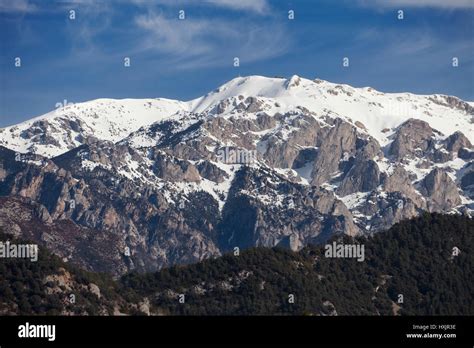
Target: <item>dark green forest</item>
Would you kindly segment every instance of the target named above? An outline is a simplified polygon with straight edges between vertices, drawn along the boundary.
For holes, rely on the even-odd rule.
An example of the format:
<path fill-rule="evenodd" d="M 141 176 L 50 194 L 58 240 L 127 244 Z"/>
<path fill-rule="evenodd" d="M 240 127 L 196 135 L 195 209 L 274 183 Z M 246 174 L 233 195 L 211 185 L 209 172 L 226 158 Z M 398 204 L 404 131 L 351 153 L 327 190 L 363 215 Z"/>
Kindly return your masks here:
<path fill-rule="evenodd" d="M 35 263 L 23 260 L 0 260 L 0 310 L 5 314 L 112 314 L 117 311 L 128 314 L 143 314 L 141 303 L 147 303 L 147 312 L 161 315 L 474 315 L 474 221 L 470 217 L 455 215 L 425 214 L 417 218 L 396 224 L 390 230 L 367 237 L 351 238 L 343 235 L 332 239 L 340 243 L 353 243 L 365 245 L 365 261 L 347 258 L 325 258 L 323 246 L 309 246 L 298 252 L 277 248 L 254 248 L 242 251 L 238 256 L 230 254 L 191 265 L 170 267 L 155 273 L 142 274 L 130 273 L 115 281 L 108 275 L 85 272 L 60 260 L 41 248 L 40 260 Z M 74 289 L 82 289 L 75 304 L 63 301 L 68 291 L 51 294 L 47 292 L 44 280 L 48 275 L 60 273 L 62 268 L 72 276 Z M 84 290 L 90 282 L 100 287 L 101 297 Z M 451 254 L 455 246 L 461 251 L 456 257 Z"/>
<path fill-rule="evenodd" d="M 0 315 L 16 314 L 21 315 L 58 315 L 62 314 L 77 315 L 88 315 L 113 314 L 114 303 L 121 303 L 117 285 L 110 275 L 84 271 L 73 265 L 64 263 L 61 259 L 42 247 L 39 247 L 39 256 L 37 262 L 32 262 L 28 259 L 12 258 L 0 258 Z M 14 238 L 0 231 L 0 241 L 9 241 L 16 244 L 29 244 L 33 242 Z M 101 293 L 100 299 L 87 288 L 90 283 L 98 285 Z M 70 296 L 74 294 L 74 300 Z"/>

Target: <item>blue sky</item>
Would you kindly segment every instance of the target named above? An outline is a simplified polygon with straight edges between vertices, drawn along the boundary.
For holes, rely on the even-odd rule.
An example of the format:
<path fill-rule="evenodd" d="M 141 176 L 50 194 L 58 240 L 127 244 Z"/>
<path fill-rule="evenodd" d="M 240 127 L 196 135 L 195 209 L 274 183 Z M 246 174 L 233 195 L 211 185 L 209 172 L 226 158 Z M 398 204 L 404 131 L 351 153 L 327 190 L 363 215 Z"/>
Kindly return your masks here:
<path fill-rule="evenodd" d="M 454 95 L 474 101 L 474 0 L 294 0 L 290 1 L 250 0 L 96 0 L 0 0 L 0 127 L 16 123 L 52 110 L 59 101 L 78 102 L 104 97 L 117 98 L 148 98 L 163 97 L 186 100 L 200 96 L 238 75 L 290 76 L 294 74 L 313 79 L 318 78 L 361 87 L 371 86 L 382 91 L 407 91 L 426 94 L 435 93 Z M 342 67 L 343 56 L 351 59 L 349 68 Z M 234 57 L 240 57 L 240 68 L 233 67 Z M 397 20 L 398 10 L 404 10 L 404 20 Z M 124 57 L 130 57 L 131 67 L 124 67 Z M 452 57 L 459 58 L 459 67 L 453 68 Z M 15 67 L 15 57 L 21 57 L 21 67 Z M 295 12 L 294 20 L 288 20 L 288 10 Z M 185 11 L 185 20 L 178 19 L 180 9 Z M 76 19 L 69 19 L 70 10 L 74 10 Z"/>

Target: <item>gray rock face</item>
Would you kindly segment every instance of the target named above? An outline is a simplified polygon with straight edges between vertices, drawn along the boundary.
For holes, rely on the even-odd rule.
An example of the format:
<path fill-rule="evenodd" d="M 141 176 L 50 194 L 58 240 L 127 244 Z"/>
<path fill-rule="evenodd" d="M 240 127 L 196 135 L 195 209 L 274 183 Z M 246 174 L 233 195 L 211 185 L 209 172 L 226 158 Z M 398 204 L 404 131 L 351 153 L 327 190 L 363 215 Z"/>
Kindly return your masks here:
<path fill-rule="evenodd" d="M 472 145 L 470 141 L 460 132 L 455 132 L 446 139 L 444 143 L 445 143 L 446 148 L 450 153 L 454 153 L 458 157 L 469 159 L 471 159 L 464 155 L 467 151 L 462 152 L 464 151 L 461 150 L 471 149 Z"/>
<path fill-rule="evenodd" d="M 353 223 L 351 214 L 331 192 L 322 190 L 310 189 L 289 182 L 277 176 L 270 175 L 271 186 L 261 185 L 254 189 L 255 183 L 261 182 L 263 172 L 248 168 L 238 172 L 230 192 L 223 214 L 221 236 L 221 243 L 225 250 L 231 250 L 235 247 L 246 248 L 254 245 L 272 247 L 277 245 L 290 247 L 294 250 L 298 250 L 304 245 L 324 240 L 335 233 L 342 233 L 354 235 L 360 231 Z M 267 200 L 277 203 L 273 205 L 266 204 Z M 242 195 L 242 191 L 251 193 Z"/>
<path fill-rule="evenodd" d="M 400 126 L 394 136 L 394 139 L 388 150 L 390 155 L 397 161 L 406 163 L 410 160 L 422 158 L 425 159 L 424 166 L 427 168 L 434 163 L 444 163 L 452 160 L 458 157 L 463 158 L 468 160 L 471 156 L 472 143 L 460 132 L 455 132 L 444 140 L 440 140 L 443 136 L 441 133 L 433 129 L 424 121 L 414 119 L 410 119 Z"/>
<path fill-rule="evenodd" d="M 300 151 L 304 151 L 304 147 L 311 147 L 318 146 L 318 133 L 320 130 L 320 125 L 315 119 L 305 115 L 299 115 L 287 114 L 280 117 L 279 122 L 280 127 L 277 128 L 276 131 L 263 138 L 260 142 L 266 144 L 266 147 L 263 156 L 267 164 L 273 167 L 288 168 L 292 168 L 295 160 L 299 155 Z M 291 122 L 291 127 L 297 127 L 298 131 L 285 135 L 290 127 L 286 126 L 286 122 Z"/>
<path fill-rule="evenodd" d="M 170 182 L 198 182 L 201 178 L 198 171 L 196 167 L 187 161 L 183 161 L 172 157 L 164 156 L 160 154 L 156 154 L 154 157 L 155 164 L 153 168 L 153 171 L 158 177 Z"/>
<path fill-rule="evenodd" d="M 454 96 L 448 96 L 444 95 L 446 96 L 440 96 L 439 98 L 435 98 L 431 97 L 429 99 L 437 104 L 447 106 L 465 111 L 468 114 L 474 115 L 474 107 L 467 103 Z"/>
<path fill-rule="evenodd" d="M 437 168 L 436 168 L 427 175 L 420 184 L 420 192 L 431 199 L 427 206 L 430 211 L 445 211 L 460 204 L 461 200 L 459 195 L 458 188 L 446 172 L 447 171 Z"/>
<path fill-rule="evenodd" d="M 380 172 L 377 164 L 372 160 L 363 161 L 358 159 L 344 178 L 342 182 L 337 191 L 339 195 L 345 196 L 357 192 L 365 192 L 373 190 L 379 185 L 380 181 Z"/>
<path fill-rule="evenodd" d="M 433 131 L 429 124 L 423 121 L 415 119 L 410 119 L 401 125 L 396 132 L 395 137 L 390 147 L 389 154 L 395 157 L 398 161 L 402 160 L 406 157 L 421 156 L 432 146 Z"/>
<path fill-rule="evenodd" d="M 412 201 L 415 206 L 426 210 L 426 202 L 422 195 L 416 190 L 406 170 L 401 166 L 396 166 L 391 174 L 387 176 L 383 179 L 383 187 L 385 192 L 390 193 L 399 193 L 404 197 Z"/>
<path fill-rule="evenodd" d="M 465 168 L 465 172 L 463 176 L 461 177 L 460 182 L 461 189 L 462 189 L 470 199 L 474 199 L 474 162 L 471 162 L 469 166 Z"/>
<path fill-rule="evenodd" d="M 374 196 L 372 200 L 367 202 L 368 203 L 364 206 L 373 213 L 370 223 L 366 228 L 368 231 L 376 232 L 382 229 L 386 229 L 390 227 L 395 223 L 411 218 L 425 210 L 412 200 L 398 192 L 394 192 L 389 194 L 388 194 L 386 198 Z M 370 203 L 371 202 L 375 202 L 375 204 Z"/>
<path fill-rule="evenodd" d="M 314 164 L 312 174 L 313 178 L 311 184 L 317 186 L 331 179 L 334 173 L 339 172 L 339 163 L 342 158 L 344 158 L 344 154 L 348 154 L 346 157 L 354 154 L 356 148 L 357 132 L 355 127 L 347 123 L 337 119 L 334 125 L 324 137 L 318 152 L 318 155 Z"/>
<path fill-rule="evenodd" d="M 200 176 L 209 180 L 213 181 L 217 183 L 222 183 L 228 176 L 226 172 L 220 169 L 215 165 L 208 161 L 205 161 L 198 164 L 197 167 Z"/>

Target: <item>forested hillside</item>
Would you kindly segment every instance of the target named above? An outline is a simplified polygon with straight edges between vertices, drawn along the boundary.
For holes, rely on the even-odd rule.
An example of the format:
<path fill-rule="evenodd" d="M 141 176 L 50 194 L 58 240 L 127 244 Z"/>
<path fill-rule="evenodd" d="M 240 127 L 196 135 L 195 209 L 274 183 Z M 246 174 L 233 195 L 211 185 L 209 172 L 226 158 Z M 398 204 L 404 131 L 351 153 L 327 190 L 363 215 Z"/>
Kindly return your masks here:
<path fill-rule="evenodd" d="M 435 315 L 474 314 L 474 256 L 474 223 L 471 218 L 451 215 L 426 214 L 421 217 L 395 225 L 390 230 L 367 239 L 359 238 L 352 240 L 346 236 L 340 240 L 346 243 L 360 243 L 365 245 L 365 262 L 359 262 L 355 259 L 325 258 L 323 245 L 308 247 L 297 253 L 284 249 L 253 249 L 245 251 L 239 256 L 230 255 L 189 266 L 174 267 L 157 273 L 143 275 L 131 274 L 122 278 L 123 286 L 151 299 L 153 307 L 171 314 L 290 314 L 295 315 L 306 314 L 323 315 L 328 314 L 349 315 L 407 315 L 422 314 Z M 452 250 L 456 246 L 460 251 L 458 256 L 452 257 Z M 185 294 L 184 303 L 180 303 L 180 294 Z M 290 303 L 290 295 L 294 296 L 294 303 Z"/>
<path fill-rule="evenodd" d="M 366 238 L 339 237 L 336 242 L 364 245 L 365 260 L 360 262 L 353 258 L 326 258 L 324 246 L 310 246 L 297 253 L 286 249 L 255 248 L 243 251 L 237 257 L 234 253 L 188 266 L 178 266 L 147 274 L 132 273 L 114 281 L 109 275 L 89 273 L 62 261 L 42 248 L 38 262 L 22 259 L 0 259 L 0 313 L 5 314 L 51 314 L 84 315 L 97 314 L 106 315 L 121 314 L 210 315 L 439 315 L 474 315 L 474 221 L 466 216 L 426 214 L 418 218 L 397 224 L 388 231 Z M 455 246 L 460 250 L 456 257 L 452 255 Z M 5 241 L 8 237 L 2 233 L 1 240 Z M 75 301 L 71 303 L 71 294 L 75 294 Z"/>

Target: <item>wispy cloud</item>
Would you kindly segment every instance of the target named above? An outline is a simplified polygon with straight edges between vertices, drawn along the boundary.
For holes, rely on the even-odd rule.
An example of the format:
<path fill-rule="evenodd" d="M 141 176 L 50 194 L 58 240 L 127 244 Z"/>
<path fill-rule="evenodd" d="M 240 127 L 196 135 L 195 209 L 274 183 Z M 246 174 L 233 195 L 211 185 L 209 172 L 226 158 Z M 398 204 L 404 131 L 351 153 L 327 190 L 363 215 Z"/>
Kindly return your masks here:
<path fill-rule="evenodd" d="M 279 24 L 269 21 L 250 23 L 243 19 L 196 18 L 183 20 L 167 17 L 160 13 L 149 12 L 145 15 L 136 16 L 135 24 L 143 31 L 141 46 L 142 51 L 168 54 L 167 60 L 172 59 L 179 63 L 179 68 L 190 68 L 208 66 L 221 66 L 227 64 L 232 64 L 232 59 L 235 55 L 240 58 L 241 62 L 252 62 L 277 56 L 287 51 L 289 41 L 283 27 Z"/>
<path fill-rule="evenodd" d="M 217 33 L 222 28 L 228 34 L 229 30 L 225 27 L 221 27 L 218 23 L 214 23 L 215 27 L 215 32 L 211 31 L 211 23 L 206 20 L 201 20 L 189 19 L 181 21 L 168 18 L 161 14 L 150 13 L 146 15 L 141 15 L 136 18 L 135 22 L 138 27 L 144 30 L 147 36 L 143 37 L 142 48 L 145 50 L 155 50 L 178 55 L 187 54 L 191 56 L 198 55 L 209 51 L 212 47 L 212 40 L 207 37 Z"/>
<path fill-rule="evenodd" d="M 218 6 L 219 6 L 234 10 L 254 11 L 257 13 L 263 13 L 268 10 L 270 6 L 266 0 L 205 0 L 205 2 Z"/>
<path fill-rule="evenodd" d="M 239 57 L 242 67 L 246 64 L 276 57 L 285 54 L 293 42 L 289 37 L 285 22 L 271 16 L 271 11 L 264 13 L 260 12 L 269 9 L 267 1 L 261 0 L 248 1 L 242 0 L 238 4 L 225 0 L 202 0 L 198 6 L 218 6 L 234 11 L 252 11 L 263 18 L 259 21 L 243 16 L 230 15 L 226 13 L 219 13 L 211 16 L 188 15 L 183 21 L 178 18 L 177 9 L 188 8 L 184 5 L 196 6 L 196 2 L 185 0 L 157 0 L 153 1 L 139 0 L 125 0 L 129 4 L 134 4 L 138 7 L 129 17 L 125 25 L 115 26 L 120 8 L 116 5 L 124 2 L 118 1 L 112 5 L 104 1 L 80 0 L 58 0 L 65 6 L 75 5 L 80 10 L 77 21 L 68 21 L 67 30 L 71 38 L 71 59 L 84 61 L 88 59 L 101 60 L 107 59 L 116 61 L 122 57 L 139 57 L 142 62 L 147 60 L 170 70 L 193 69 L 212 67 L 232 66 L 234 57 Z M 109 42 L 103 42 L 106 36 Z M 110 44 L 111 37 L 115 44 Z"/>
<path fill-rule="evenodd" d="M 34 12 L 38 10 L 38 7 L 29 1 L 27 0 L 0 0 L 0 14 L 1 12 L 8 13 L 29 13 Z"/>
<path fill-rule="evenodd" d="M 246 11 L 253 12 L 257 14 L 264 14 L 265 12 L 270 10 L 270 6 L 267 0 L 202 0 L 198 1 L 192 0 L 157 0 L 153 1 L 147 0 L 128 0 L 132 3 L 138 6 L 146 7 L 151 9 L 156 7 L 157 5 L 161 5 L 173 7 L 194 6 L 198 5 L 201 6 L 211 6 L 223 8 L 236 11 Z"/>
<path fill-rule="evenodd" d="M 57 5 L 56 10 L 63 11 L 76 10 L 76 18 L 74 21 L 70 20 L 66 22 L 66 30 L 71 39 L 71 51 L 74 56 L 82 57 L 93 54 L 98 55 L 101 50 L 102 45 L 96 41 L 99 35 L 103 34 L 110 30 L 114 11 L 113 3 L 109 1 L 83 0 L 57 0 Z"/>
<path fill-rule="evenodd" d="M 383 32 L 374 28 L 369 28 L 360 31 L 354 38 L 354 43 L 359 50 L 363 50 L 363 46 L 369 49 L 379 48 L 379 56 L 383 52 L 388 54 L 393 57 L 402 57 L 408 55 L 417 55 L 427 51 L 443 44 L 448 44 L 443 42 L 430 31 L 420 29 L 407 31 L 401 31 L 393 29 L 388 29 Z"/>
<path fill-rule="evenodd" d="M 436 8 L 453 9 L 457 9 L 474 8 L 474 0 L 358 0 L 359 4 L 363 6 L 372 7 L 372 6 L 382 8 L 391 8 L 403 6 L 406 7 L 427 7 Z"/>
<path fill-rule="evenodd" d="M 472 63 L 472 52 L 474 45 L 470 38 L 458 38 L 454 40 L 438 36 L 429 28 L 408 29 L 400 30 L 396 29 L 381 31 L 373 28 L 369 28 L 360 32 L 354 39 L 351 50 L 357 52 L 365 52 L 363 58 L 367 73 L 376 76 L 382 73 L 389 75 L 394 74 L 399 74 L 400 78 L 410 79 L 407 75 L 399 72 L 408 72 L 416 69 L 416 73 L 420 75 L 424 74 L 441 75 L 449 69 L 452 57 L 458 57 L 464 67 Z"/>

